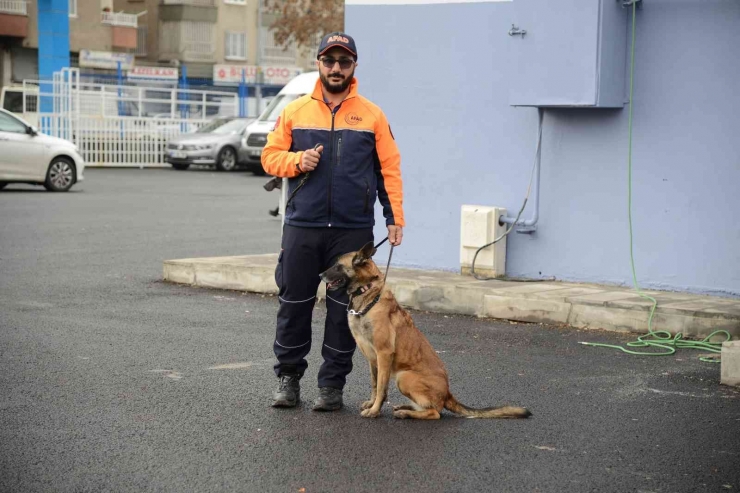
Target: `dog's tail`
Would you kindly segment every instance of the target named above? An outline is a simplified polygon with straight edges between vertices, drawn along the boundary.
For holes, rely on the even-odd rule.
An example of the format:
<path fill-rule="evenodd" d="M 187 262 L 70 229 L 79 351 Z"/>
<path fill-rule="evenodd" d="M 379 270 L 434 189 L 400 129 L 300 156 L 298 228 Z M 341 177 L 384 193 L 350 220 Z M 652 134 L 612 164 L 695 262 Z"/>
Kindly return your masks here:
<path fill-rule="evenodd" d="M 453 395 L 449 393 L 443 407 L 452 412 L 468 418 L 498 418 L 502 419 L 507 418 L 514 419 L 531 417 L 532 413 L 528 409 L 521 407 L 507 406 L 493 407 L 480 409 L 470 408 L 458 402 Z"/>

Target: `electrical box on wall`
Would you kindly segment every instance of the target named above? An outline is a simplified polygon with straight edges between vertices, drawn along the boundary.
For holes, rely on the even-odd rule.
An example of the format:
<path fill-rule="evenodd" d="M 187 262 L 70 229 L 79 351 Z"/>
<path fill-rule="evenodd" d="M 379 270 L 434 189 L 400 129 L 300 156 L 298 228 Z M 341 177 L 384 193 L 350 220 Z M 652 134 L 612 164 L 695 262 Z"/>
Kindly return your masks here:
<path fill-rule="evenodd" d="M 463 205 L 461 209 L 461 241 L 460 252 L 461 274 L 470 274 L 475 253 L 478 249 L 504 234 L 507 226 L 499 224 L 499 218 L 506 215 L 506 209 L 487 206 Z M 503 237 L 500 241 L 480 251 L 476 259 L 475 266 L 476 273 L 489 277 L 501 277 L 505 275 L 506 246 L 506 237 Z"/>
<path fill-rule="evenodd" d="M 514 4 L 512 26 L 509 32 L 513 68 L 509 99 L 511 106 L 622 108 L 625 102 L 625 81 L 627 53 L 629 8 L 624 8 L 621 0 L 516 0 Z"/>

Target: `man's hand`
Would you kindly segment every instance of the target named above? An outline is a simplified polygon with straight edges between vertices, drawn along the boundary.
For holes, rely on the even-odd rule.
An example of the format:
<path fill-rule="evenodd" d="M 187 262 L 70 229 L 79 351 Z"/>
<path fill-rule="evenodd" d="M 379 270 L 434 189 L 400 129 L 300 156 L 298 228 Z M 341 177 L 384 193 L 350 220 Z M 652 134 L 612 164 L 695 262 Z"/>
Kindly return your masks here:
<path fill-rule="evenodd" d="M 403 228 L 399 226 L 393 225 L 388 225 L 387 227 L 388 231 L 388 235 L 389 241 L 393 246 L 398 246 L 402 243 L 403 233 Z"/>
<path fill-rule="evenodd" d="M 300 167 L 303 172 L 309 172 L 315 169 L 319 162 L 321 155 L 323 151 L 323 145 L 321 145 L 315 149 L 310 149 L 303 152 L 300 162 Z"/>

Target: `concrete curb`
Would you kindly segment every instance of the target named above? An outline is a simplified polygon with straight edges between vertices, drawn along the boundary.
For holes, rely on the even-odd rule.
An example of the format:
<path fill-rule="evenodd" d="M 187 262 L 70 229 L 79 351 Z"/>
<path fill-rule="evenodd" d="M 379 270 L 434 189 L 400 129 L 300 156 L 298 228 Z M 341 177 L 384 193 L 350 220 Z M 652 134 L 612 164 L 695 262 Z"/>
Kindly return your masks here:
<path fill-rule="evenodd" d="M 740 341 L 731 341 L 723 343 L 721 354 L 721 384 L 740 387 Z"/>
<path fill-rule="evenodd" d="M 628 288 L 570 283 L 546 282 L 479 281 L 471 277 L 446 272 L 393 268 L 387 282 L 400 304 L 408 308 L 441 313 L 461 314 L 537 323 L 566 324 L 575 327 L 646 333 L 651 303 Z M 274 277 L 277 254 L 172 260 L 164 261 L 164 281 L 214 288 L 246 291 L 258 293 L 277 294 L 278 290 Z M 654 317 L 654 330 L 665 330 L 674 334 L 680 332 L 687 336 L 702 338 L 717 330 L 726 330 L 735 338 L 740 337 L 740 300 L 679 293 L 650 291 L 646 293 L 656 298 L 659 304 Z M 318 297 L 326 297 L 323 284 L 319 288 Z"/>

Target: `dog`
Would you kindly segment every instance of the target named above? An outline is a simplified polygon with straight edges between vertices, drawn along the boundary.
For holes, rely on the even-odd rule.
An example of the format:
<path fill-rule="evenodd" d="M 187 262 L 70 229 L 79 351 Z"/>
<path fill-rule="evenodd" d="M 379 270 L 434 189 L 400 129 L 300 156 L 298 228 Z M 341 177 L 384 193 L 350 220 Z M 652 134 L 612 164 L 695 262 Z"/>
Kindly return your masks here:
<path fill-rule="evenodd" d="M 361 250 L 340 256 L 334 265 L 320 275 L 329 290 L 346 289 L 350 296 L 348 308 L 349 327 L 361 352 L 369 362 L 372 388 L 371 398 L 361 405 L 361 416 L 369 418 L 377 417 L 386 398 L 389 379 L 395 377 L 398 390 L 411 401 L 411 405 L 393 406 L 394 418 L 439 419 L 441 410 L 445 409 L 468 418 L 527 418 L 532 414 L 524 407 L 503 406 L 480 409 L 471 408 L 459 403 L 449 391 L 449 381 L 445 366 L 429 342 L 415 325 L 411 317 L 397 302 L 391 291 L 385 287 L 380 270 L 371 258 L 376 251 L 372 242 L 366 244 Z"/>

